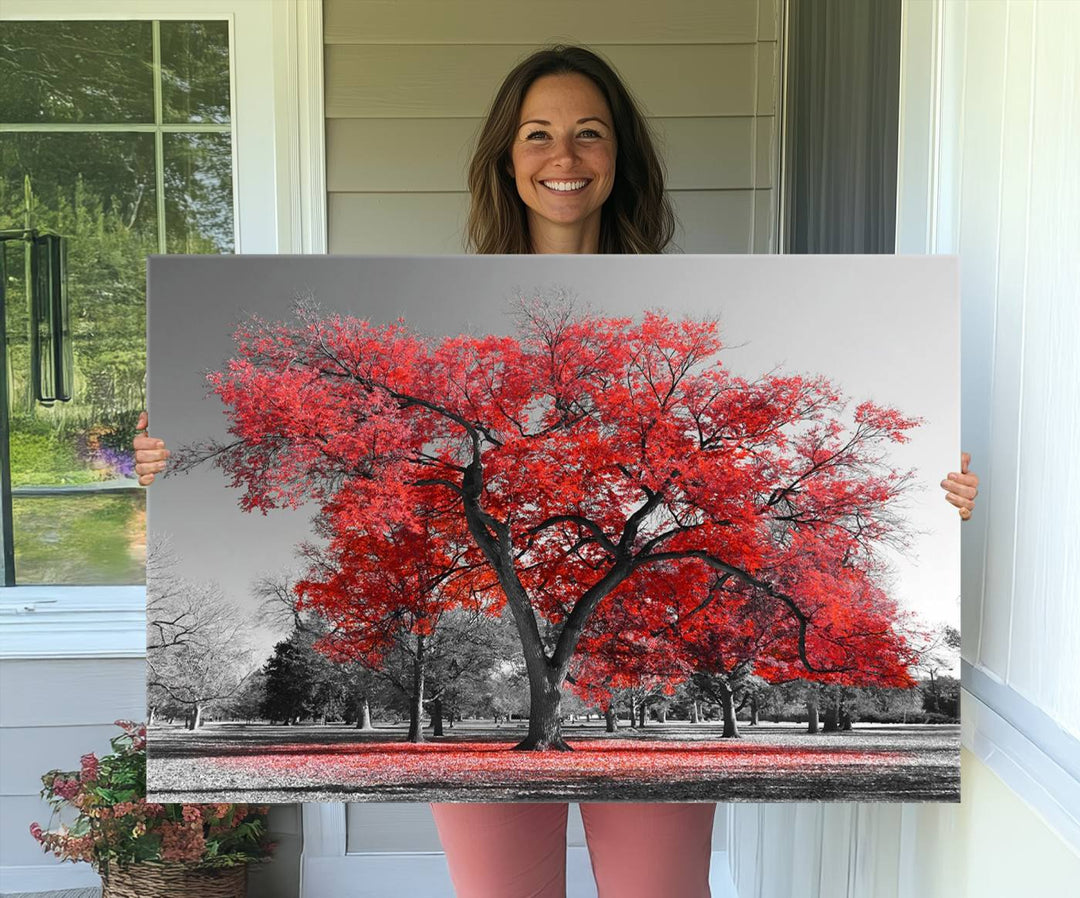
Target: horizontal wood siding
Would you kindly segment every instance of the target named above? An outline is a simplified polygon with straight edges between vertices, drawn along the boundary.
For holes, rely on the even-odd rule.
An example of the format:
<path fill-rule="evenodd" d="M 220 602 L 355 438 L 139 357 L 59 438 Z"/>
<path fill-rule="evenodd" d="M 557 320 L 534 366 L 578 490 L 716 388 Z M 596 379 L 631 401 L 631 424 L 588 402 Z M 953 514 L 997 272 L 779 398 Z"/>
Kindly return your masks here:
<path fill-rule="evenodd" d="M 351 118 L 327 119 L 327 156 L 336 162 L 329 167 L 327 188 L 330 193 L 381 192 L 464 192 L 471 147 L 483 122 L 481 117 L 424 119 Z M 773 186 L 771 154 L 773 119 L 734 115 L 726 117 L 653 118 L 650 123 L 668 171 L 667 186 L 671 190 L 767 188 Z"/>
<path fill-rule="evenodd" d="M 648 3 L 619 0 L 549 0 L 540 6 L 531 0 L 468 0 L 450 3 L 444 0 L 331 0 L 324 4 L 324 29 L 326 44 L 520 44 L 529 46 L 560 41 L 590 44 L 625 44 L 746 43 L 756 41 L 758 29 L 772 24 L 767 5 L 754 0 L 686 0 L 670 3 Z"/>
<path fill-rule="evenodd" d="M 332 253 L 395 254 L 450 254 L 463 252 L 463 228 L 467 211 L 466 170 L 478 130 L 496 87 L 509 69 L 538 46 L 561 41 L 588 44 L 609 58 L 648 113 L 668 174 L 667 184 L 680 219 L 675 244 L 684 252 L 775 252 L 779 73 L 779 0 L 714 3 L 685 0 L 666 5 L 641 2 L 549 2 L 542 10 L 518 0 L 446 4 L 433 0 L 329 0 L 324 5 L 328 214 L 329 248 Z M 547 30 L 573 22 L 572 33 Z"/>
<path fill-rule="evenodd" d="M 0 794 L 0 868 L 47 865 L 55 863 L 29 835 L 29 824 L 34 821 L 47 825 L 52 810 L 40 797 L 41 775 L 51 769 L 78 770 L 82 754 L 93 751 L 99 754 L 110 752 L 109 739 L 121 732 L 112 723 L 117 719 L 142 720 L 145 715 L 145 662 L 141 659 L 116 659 L 26 660 L 0 660 L 0 680 L 3 686 L 3 700 L 0 704 Z"/>
<path fill-rule="evenodd" d="M 329 45 L 326 49 L 326 117 L 469 117 L 483 115 L 506 72 L 530 53 L 532 49 L 509 45 L 425 45 L 421 46 Z M 758 96 L 756 71 L 771 70 L 772 43 L 758 54 L 757 43 L 710 45 L 602 46 L 593 48 L 610 60 L 651 116 L 712 116 L 770 114 L 772 107 L 768 96 Z"/>

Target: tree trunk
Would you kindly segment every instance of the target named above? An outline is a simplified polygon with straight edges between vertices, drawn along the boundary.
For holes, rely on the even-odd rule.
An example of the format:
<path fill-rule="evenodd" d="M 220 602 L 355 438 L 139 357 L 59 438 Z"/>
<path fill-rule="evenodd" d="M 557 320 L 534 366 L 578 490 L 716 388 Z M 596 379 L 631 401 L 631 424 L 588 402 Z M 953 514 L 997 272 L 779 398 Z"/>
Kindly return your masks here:
<path fill-rule="evenodd" d="M 609 703 L 605 710 L 606 732 L 613 733 L 617 731 L 618 725 L 618 721 L 616 713 L 611 703 Z"/>
<path fill-rule="evenodd" d="M 437 697 L 433 700 L 431 713 L 433 729 L 433 736 L 444 736 L 443 727 L 442 699 Z"/>
<path fill-rule="evenodd" d="M 734 691 L 726 681 L 721 678 L 718 682 L 720 691 L 723 722 L 722 738 L 740 738 L 735 712 L 734 701 Z"/>
<path fill-rule="evenodd" d="M 369 731 L 373 729 L 371 720 L 369 700 L 366 694 L 362 696 L 358 709 L 358 715 L 357 728 L 361 730 Z"/>
<path fill-rule="evenodd" d="M 639 723 L 641 728 L 646 727 L 647 715 L 647 704 L 644 698 L 641 702 L 639 713 Z"/>
<path fill-rule="evenodd" d="M 749 726 L 757 726 L 759 721 L 758 718 L 759 711 L 758 706 L 758 699 L 756 694 L 752 694 L 749 699 L 750 711 L 750 717 Z"/>
<path fill-rule="evenodd" d="M 515 750 L 572 750 L 563 739 L 561 733 L 561 684 L 552 673 L 537 677 L 530 676 L 530 701 L 529 728 L 526 738 L 515 746 Z"/>
<path fill-rule="evenodd" d="M 416 652 L 414 658 L 413 683 L 413 689 L 410 702 L 410 723 L 406 741 L 414 743 L 424 743 L 423 729 L 424 656 L 425 640 L 424 635 L 418 635 Z"/>
<path fill-rule="evenodd" d="M 816 687 L 811 687 L 808 693 L 806 702 L 808 715 L 808 734 L 817 734 L 819 731 L 819 695 Z"/>
<path fill-rule="evenodd" d="M 823 732 L 837 732 L 839 729 L 839 703 L 830 705 L 826 710 L 824 719 Z"/>
<path fill-rule="evenodd" d="M 666 723 L 667 713 L 668 715 L 668 707 L 665 705 L 661 705 L 658 709 L 658 716 L 660 724 Z"/>
<path fill-rule="evenodd" d="M 700 719 L 699 702 L 696 700 L 691 703 L 691 723 L 699 723 Z"/>
<path fill-rule="evenodd" d="M 636 719 L 637 717 L 637 706 L 635 697 L 632 694 L 629 698 L 629 726 L 636 729 L 637 725 Z"/>
<path fill-rule="evenodd" d="M 200 702 L 195 705 L 192 727 L 192 730 L 198 730 L 202 725 L 203 708 Z"/>

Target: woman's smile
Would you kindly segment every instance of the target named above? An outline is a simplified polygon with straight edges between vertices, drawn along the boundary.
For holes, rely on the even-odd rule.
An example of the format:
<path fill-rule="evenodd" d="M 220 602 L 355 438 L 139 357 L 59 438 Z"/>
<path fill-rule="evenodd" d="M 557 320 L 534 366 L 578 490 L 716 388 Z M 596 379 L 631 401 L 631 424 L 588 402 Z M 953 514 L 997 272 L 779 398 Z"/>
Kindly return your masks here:
<path fill-rule="evenodd" d="M 542 180 L 540 183 L 553 192 L 564 194 L 579 194 L 592 179 L 574 179 L 572 180 Z"/>

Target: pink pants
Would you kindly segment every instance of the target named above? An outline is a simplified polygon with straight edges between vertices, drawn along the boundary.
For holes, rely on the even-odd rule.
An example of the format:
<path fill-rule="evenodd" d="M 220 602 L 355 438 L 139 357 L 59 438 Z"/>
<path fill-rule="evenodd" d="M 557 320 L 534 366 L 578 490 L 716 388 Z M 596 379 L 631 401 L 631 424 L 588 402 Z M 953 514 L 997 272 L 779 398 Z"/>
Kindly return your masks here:
<path fill-rule="evenodd" d="M 582 803 L 581 812 L 599 898 L 710 898 L 708 879 L 715 803 Z M 565 898 L 567 803 L 439 803 L 431 806 L 458 898 Z"/>

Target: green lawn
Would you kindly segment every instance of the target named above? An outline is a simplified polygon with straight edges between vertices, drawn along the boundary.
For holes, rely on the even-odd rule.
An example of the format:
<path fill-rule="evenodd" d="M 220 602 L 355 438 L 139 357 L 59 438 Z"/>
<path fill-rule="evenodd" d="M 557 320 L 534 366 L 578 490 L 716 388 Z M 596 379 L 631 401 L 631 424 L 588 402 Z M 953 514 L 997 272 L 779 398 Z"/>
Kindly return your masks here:
<path fill-rule="evenodd" d="M 129 493 L 117 494 L 13 498 L 13 508 L 17 581 L 22 584 L 142 584 L 145 578 L 145 491 L 133 490 Z"/>

